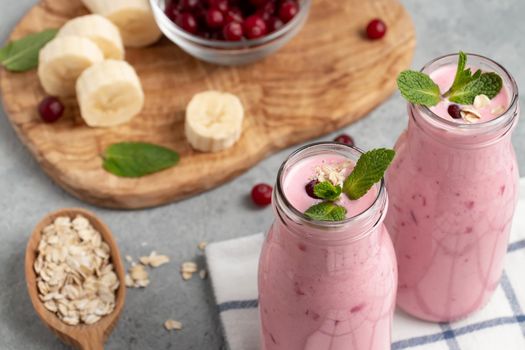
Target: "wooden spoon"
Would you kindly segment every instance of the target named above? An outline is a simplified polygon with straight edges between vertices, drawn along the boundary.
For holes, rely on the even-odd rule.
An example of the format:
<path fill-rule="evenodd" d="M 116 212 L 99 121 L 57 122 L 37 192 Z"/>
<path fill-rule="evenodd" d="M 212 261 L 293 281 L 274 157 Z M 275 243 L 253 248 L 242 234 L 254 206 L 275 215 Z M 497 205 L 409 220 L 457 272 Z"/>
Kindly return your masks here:
<path fill-rule="evenodd" d="M 83 209 L 73 208 L 65 208 L 49 214 L 38 223 L 33 232 L 27 245 L 25 259 L 25 272 L 26 282 L 30 298 L 34 308 L 41 319 L 61 340 L 78 348 L 84 350 L 100 350 L 104 348 L 104 344 L 116 323 L 124 305 L 126 292 L 125 279 L 125 271 L 123 266 L 118 248 L 112 236 L 110 229 L 92 213 Z M 113 263 L 120 285 L 116 292 L 116 299 L 115 308 L 112 313 L 103 317 L 97 322 L 91 325 L 81 324 L 75 326 L 71 326 L 61 321 L 56 315 L 45 308 L 38 296 L 36 279 L 37 277 L 33 267 L 37 254 L 37 248 L 40 241 L 43 228 L 50 224 L 59 216 L 67 216 L 72 219 L 79 214 L 89 220 L 92 225 L 101 235 L 103 239 L 110 247 L 111 262 Z"/>

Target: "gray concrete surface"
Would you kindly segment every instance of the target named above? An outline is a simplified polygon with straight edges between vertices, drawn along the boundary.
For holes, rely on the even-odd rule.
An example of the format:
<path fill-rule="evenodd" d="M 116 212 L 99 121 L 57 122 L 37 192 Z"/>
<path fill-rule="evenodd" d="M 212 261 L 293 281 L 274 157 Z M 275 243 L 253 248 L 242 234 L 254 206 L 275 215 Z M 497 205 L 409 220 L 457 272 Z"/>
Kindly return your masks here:
<path fill-rule="evenodd" d="M 23 267 L 24 250 L 28 236 L 36 222 L 49 211 L 62 207 L 81 206 L 94 210 L 112 228 L 122 252 L 134 256 L 147 253 L 153 249 L 171 255 L 173 263 L 153 271 L 150 286 L 144 290 L 129 290 L 126 306 L 118 325 L 107 343 L 107 349 L 167 349 L 190 350 L 224 349 L 224 342 L 209 282 L 196 279 L 183 283 L 178 274 L 178 263 L 199 255 L 195 245 L 201 240 L 215 241 L 242 236 L 265 230 L 272 221 L 271 209 L 258 210 L 251 205 L 247 196 L 253 184 L 262 181 L 272 183 L 280 164 L 292 149 L 285 150 L 267 159 L 237 179 L 216 189 L 181 202 L 154 209 L 129 212 L 105 210 L 91 207 L 75 199 L 58 187 L 43 173 L 13 132 L 2 110 L 0 121 L 0 349 L 67 349 L 41 323 L 32 309 L 25 289 Z M 444 0 L 438 1 L 402 0 L 412 14 L 416 25 L 418 41 L 414 66 L 419 67 L 428 60 L 442 54 L 462 50 L 486 55 L 499 61 L 512 72 L 520 85 L 524 87 L 525 27 L 525 0 Z M 361 147 L 392 146 L 397 136 L 406 125 L 405 102 L 396 94 L 370 114 L 366 119 L 346 128 Z M 2 1 L 0 3 L 0 41 L 4 41 L 14 25 L 35 0 Z M 519 159 L 521 172 L 525 172 L 525 123 L 521 122 L 514 135 L 514 141 Z M 181 320 L 185 327 L 183 331 L 167 333 L 161 325 L 168 318 Z"/>

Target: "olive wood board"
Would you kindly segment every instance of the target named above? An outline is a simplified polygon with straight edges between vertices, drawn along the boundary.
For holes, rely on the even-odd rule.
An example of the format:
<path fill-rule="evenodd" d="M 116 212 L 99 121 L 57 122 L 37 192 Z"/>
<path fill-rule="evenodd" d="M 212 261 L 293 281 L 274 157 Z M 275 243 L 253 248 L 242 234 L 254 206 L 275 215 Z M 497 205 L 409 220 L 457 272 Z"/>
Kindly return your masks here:
<path fill-rule="evenodd" d="M 82 120 L 75 98 L 65 100 L 65 116 L 54 124 L 45 124 L 38 118 L 37 105 L 45 96 L 34 70 L 22 73 L 12 73 L 0 68 L 0 86 L 6 115 L 20 138 L 47 174 L 64 189 L 82 200 L 98 206 L 127 209 L 151 207 L 177 200 L 208 190 L 236 177 L 272 153 L 333 131 L 360 119 L 393 93 L 397 74 L 410 65 L 415 47 L 415 33 L 413 23 L 405 8 L 396 0 L 315 0 L 306 24 L 299 34 L 277 53 L 251 65 L 235 67 L 222 67 L 195 60 L 164 37 L 151 47 L 126 50 L 126 60 L 134 66 L 142 82 L 146 98 L 144 110 L 130 122 L 113 128 L 90 128 Z M 241 138 L 232 148 L 216 153 L 204 153 L 192 150 L 184 135 L 184 108 L 194 94 L 207 89 L 227 91 L 239 96 L 245 108 L 245 119 Z M 117 177 L 103 170 L 101 154 L 108 145 L 122 141 L 143 141 L 162 145 L 180 152 L 181 160 L 177 166 L 152 175 L 134 179 Z M 79 0 L 45 0 L 32 7 L 14 29 L 10 38 L 16 39 L 33 32 L 59 27 L 69 19 L 88 13 Z M 383 19 L 389 27 L 386 36 L 380 40 L 368 40 L 363 32 L 367 22 L 376 17 Z"/>

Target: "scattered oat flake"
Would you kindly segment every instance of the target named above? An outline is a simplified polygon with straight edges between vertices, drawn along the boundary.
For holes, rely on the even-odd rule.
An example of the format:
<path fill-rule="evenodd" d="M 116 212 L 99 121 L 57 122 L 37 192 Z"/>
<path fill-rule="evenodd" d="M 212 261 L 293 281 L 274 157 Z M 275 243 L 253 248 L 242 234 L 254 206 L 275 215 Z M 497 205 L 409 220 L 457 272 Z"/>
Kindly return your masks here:
<path fill-rule="evenodd" d="M 181 271 L 183 272 L 190 273 L 194 273 L 198 271 L 198 267 L 196 263 L 194 262 L 188 261 L 190 262 L 184 262 L 181 266 Z"/>
<path fill-rule="evenodd" d="M 487 95 L 481 94 L 475 97 L 473 105 L 477 110 L 482 109 L 489 105 L 490 104 L 490 100 Z"/>
<path fill-rule="evenodd" d="M 126 255 L 125 258 L 128 263 L 132 263 L 133 261 L 132 257 L 130 255 Z"/>
<path fill-rule="evenodd" d="M 491 114 L 495 115 L 493 116 L 497 116 L 501 115 L 504 111 L 505 113 L 505 108 L 502 106 L 500 105 L 496 107 L 491 110 Z"/>
<path fill-rule="evenodd" d="M 205 279 L 207 276 L 207 271 L 203 269 L 199 271 L 199 275 L 201 279 Z"/>
<path fill-rule="evenodd" d="M 169 262 L 170 260 L 170 258 L 168 256 L 164 255 L 157 255 L 153 256 L 150 256 L 149 261 L 150 266 L 155 267 L 155 268 L 165 264 Z"/>
<path fill-rule="evenodd" d="M 170 319 L 168 320 L 166 320 L 164 324 L 165 329 L 169 331 L 174 330 L 181 330 L 182 328 L 182 323 L 178 321 Z"/>
<path fill-rule="evenodd" d="M 186 281 L 191 279 L 193 275 L 193 273 L 187 272 L 182 272 L 181 274 L 183 279 L 186 280 Z"/>
<path fill-rule="evenodd" d="M 204 251 L 207 245 L 207 242 L 205 241 L 201 241 L 200 243 L 199 241 L 198 248 L 199 250 Z"/>

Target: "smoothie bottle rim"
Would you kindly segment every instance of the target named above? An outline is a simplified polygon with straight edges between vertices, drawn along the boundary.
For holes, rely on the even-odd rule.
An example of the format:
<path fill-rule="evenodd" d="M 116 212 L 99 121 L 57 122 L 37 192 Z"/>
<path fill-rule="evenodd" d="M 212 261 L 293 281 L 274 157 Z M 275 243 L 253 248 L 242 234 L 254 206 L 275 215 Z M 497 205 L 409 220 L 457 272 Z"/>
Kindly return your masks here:
<path fill-rule="evenodd" d="M 510 87 L 509 95 L 511 96 L 510 102 L 504 113 L 493 119 L 485 122 L 464 124 L 448 120 L 434 113 L 429 107 L 422 105 L 416 105 L 409 103 L 410 107 L 419 111 L 423 115 L 429 117 L 440 126 L 444 127 L 451 130 L 461 130 L 477 132 L 489 132 L 507 126 L 512 125 L 517 114 L 516 112 L 519 99 L 519 95 L 517 83 L 511 74 L 499 63 L 487 57 L 478 54 L 470 53 L 466 53 L 467 57 L 474 57 L 486 63 L 490 66 L 494 66 L 503 72 L 504 76 L 502 76 L 503 81 L 507 83 Z M 458 53 L 453 53 L 438 57 L 425 64 L 419 72 L 430 73 L 433 66 L 443 60 L 453 57 L 459 57 Z"/>
<path fill-rule="evenodd" d="M 293 206 L 286 196 L 283 189 L 284 173 L 291 161 L 305 159 L 308 155 L 304 158 L 299 157 L 308 151 L 319 149 L 319 151 L 325 150 L 327 153 L 336 151 L 345 152 L 343 155 L 351 155 L 354 153 L 361 155 L 365 152 L 357 147 L 335 142 L 331 142 L 321 141 L 302 146 L 290 154 L 285 160 L 280 167 L 277 176 L 276 187 L 273 196 L 277 210 L 281 209 L 289 218 L 296 222 L 307 225 L 311 228 L 323 231 L 332 230 L 337 231 L 345 228 L 350 224 L 366 220 L 370 215 L 370 211 L 380 205 L 379 209 L 385 208 L 376 221 L 363 233 L 352 238 L 356 240 L 365 236 L 380 222 L 386 213 L 387 197 L 384 179 L 374 185 L 378 190 L 373 202 L 364 211 L 340 221 L 320 221 L 309 218 Z M 331 234 L 322 235 L 328 239 L 333 238 Z M 348 158 L 354 162 L 358 159 Z M 343 237 L 345 240 L 349 237 Z"/>

